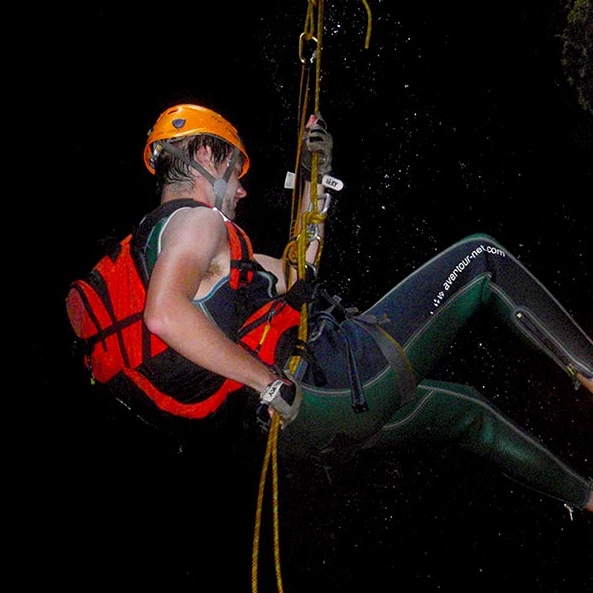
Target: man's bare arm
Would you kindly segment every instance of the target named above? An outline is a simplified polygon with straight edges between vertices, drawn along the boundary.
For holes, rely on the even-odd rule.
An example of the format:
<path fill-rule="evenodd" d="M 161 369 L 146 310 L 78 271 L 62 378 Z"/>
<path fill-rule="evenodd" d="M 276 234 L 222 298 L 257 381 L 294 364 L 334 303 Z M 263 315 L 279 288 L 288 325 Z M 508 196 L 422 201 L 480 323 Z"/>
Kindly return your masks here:
<path fill-rule="evenodd" d="M 164 232 L 162 249 L 152 273 L 147 295 L 145 322 L 148 328 L 172 348 L 196 364 L 211 371 L 249 386 L 261 393 L 275 377 L 273 373 L 261 362 L 226 337 L 223 332 L 206 317 L 192 302 L 214 261 L 218 259 L 221 250 L 228 250 L 226 228 L 220 216 L 215 212 L 205 209 L 193 209 L 171 221 L 171 227 Z"/>

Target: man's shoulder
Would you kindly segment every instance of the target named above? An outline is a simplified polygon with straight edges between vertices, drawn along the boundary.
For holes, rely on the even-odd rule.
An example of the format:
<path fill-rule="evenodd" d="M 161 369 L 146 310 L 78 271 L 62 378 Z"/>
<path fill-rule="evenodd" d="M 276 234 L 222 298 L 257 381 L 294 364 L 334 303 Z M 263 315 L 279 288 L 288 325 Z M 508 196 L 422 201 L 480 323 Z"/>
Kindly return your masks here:
<path fill-rule="evenodd" d="M 224 221 L 222 215 L 214 209 L 206 204 L 189 199 L 179 199 L 162 203 L 153 213 L 159 220 L 176 218 L 180 220 L 187 220 L 193 223 L 199 222 L 201 224 L 213 224 L 217 225 Z"/>

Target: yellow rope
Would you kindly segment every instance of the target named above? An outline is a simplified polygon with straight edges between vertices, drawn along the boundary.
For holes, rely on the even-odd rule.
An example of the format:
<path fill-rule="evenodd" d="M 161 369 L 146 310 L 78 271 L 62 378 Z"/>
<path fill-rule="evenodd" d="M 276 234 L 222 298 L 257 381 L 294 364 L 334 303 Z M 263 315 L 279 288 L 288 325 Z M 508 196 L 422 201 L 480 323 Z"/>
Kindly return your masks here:
<path fill-rule="evenodd" d="M 272 506 L 274 563 L 278 593 L 284 593 L 282 581 L 280 555 L 277 443 L 280 427 L 280 420 L 278 414 L 274 414 L 271 420 L 265 454 L 259 483 L 252 553 L 252 592 L 257 593 L 260 540 L 263 502 L 267 475 L 270 466 L 272 470 Z M 302 193 L 298 174 L 293 188 L 291 221 L 288 242 L 283 255 L 286 267 L 285 274 L 288 283 L 290 269 L 296 267 L 298 279 L 305 278 L 307 269 L 306 252 L 310 242 L 307 232 L 309 227 L 323 223 L 325 216 L 319 213 L 317 180 L 318 176 L 318 154 L 313 152 L 310 180 L 316 180 L 310 184 L 310 196 L 311 208 L 301 215 L 300 226 L 298 222 L 298 215 Z M 315 60 L 315 84 L 313 102 L 313 112 L 319 114 L 324 0 L 308 0 L 303 32 L 299 38 L 299 57 L 302 63 L 301 74 L 299 111 L 300 111 L 295 170 L 299 170 L 302 143 L 308 110 L 310 79 L 310 70 L 303 56 L 303 41 L 316 43 Z M 307 305 L 303 304 L 301 311 L 298 336 L 302 343 L 307 343 L 308 325 L 308 316 Z M 367 31 L 365 41 L 365 49 L 369 46 L 371 30 L 372 16 L 367 0 L 362 0 L 367 12 Z M 293 355 L 288 364 L 289 371 L 294 374 L 300 361 L 300 355 Z M 317 254 L 313 266 L 318 267 L 323 247 L 322 238 L 316 238 L 319 242 Z"/>
<path fill-rule="evenodd" d="M 368 4 L 367 0 L 362 0 L 362 1 L 367 13 L 367 30 L 365 38 L 365 49 L 369 49 L 368 48 L 370 44 L 370 40 L 372 25 L 372 16 L 370 8 Z"/>
<path fill-rule="evenodd" d="M 270 425 L 265 456 L 259 485 L 252 555 L 252 592 L 257 593 L 260 540 L 263 502 L 268 471 L 271 465 L 272 473 L 272 505 L 274 561 L 276 580 L 279 593 L 283 593 L 280 556 L 277 449 L 277 444 L 280 422 L 278 415 L 274 414 Z M 317 45 L 315 53 L 316 66 L 314 104 L 314 113 L 319 111 L 319 93 L 321 46 L 321 39 L 323 24 L 323 0 L 308 0 L 308 5 L 303 32 L 299 40 L 299 56 L 303 65 L 301 71 L 300 112 L 295 171 L 299 170 L 303 134 L 306 123 L 307 109 L 309 100 L 310 70 L 302 55 L 303 41 L 314 41 Z M 296 231 L 298 220 L 297 214 L 300 210 L 300 187 L 297 179 L 293 188 L 290 236 L 284 254 L 286 268 L 285 275 L 288 283 L 290 268 L 296 267 L 298 279 L 306 276 L 306 251 L 308 246 L 307 229 L 311 224 L 319 224 L 323 218 L 319 215 L 317 196 L 317 183 L 311 184 L 311 202 L 313 206 L 311 211 L 303 214 L 298 235 Z M 304 304 L 301 311 L 298 335 L 299 339 L 306 343 L 307 335 L 307 305 Z M 295 373 L 300 356 L 292 356 L 288 364 L 289 372 Z M 311 178 L 317 180 L 317 155 L 313 154 Z M 320 245 L 315 263 L 318 263 L 321 249 Z M 314 17 L 317 6 L 317 18 Z"/>
<path fill-rule="evenodd" d="M 254 535 L 252 553 L 252 592 L 257 592 L 259 557 L 259 548 L 261 528 L 261 516 L 263 503 L 263 499 L 265 487 L 265 479 L 269 465 L 271 438 L 268 438 L 262 471 L 260 475 L 260 481 L 258 491 L 258 496 L 256 508 L 256 513 Z"/>

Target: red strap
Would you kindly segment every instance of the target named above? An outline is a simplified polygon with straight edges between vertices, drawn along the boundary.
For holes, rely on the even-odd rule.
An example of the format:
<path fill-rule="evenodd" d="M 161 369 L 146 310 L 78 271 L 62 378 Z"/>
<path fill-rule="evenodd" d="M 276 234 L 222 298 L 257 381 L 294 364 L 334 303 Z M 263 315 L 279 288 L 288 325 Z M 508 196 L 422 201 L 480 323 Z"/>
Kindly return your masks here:
<path fill-rule="evenodd" d="M 122 372 L 136 385 L 156 404 L 158 408 L 171 414 L 188 418 L 198 419 L 203 418 L 211 414 L 220 407 L 230 393 L 238 390 L 244 386 L 240 383 L 227 379 L 217 391 L 205 400 L 196 403 L 188 404 L 184 404 L 165 394 L 156 388 L 146 377 L 136 370 L 124 368 Z"/>
<path fill-rule="evenodd" d="M 252 245 L 246 233 L 237 225 L 229 220 L 225 220 L 226 225 L 229 237 L 231 256 L 230 271 L 230 286 L 235 290 L 243 285 L 249 284 L 252 280 L 254 267 L 253 268 L 254 261 Z"/>

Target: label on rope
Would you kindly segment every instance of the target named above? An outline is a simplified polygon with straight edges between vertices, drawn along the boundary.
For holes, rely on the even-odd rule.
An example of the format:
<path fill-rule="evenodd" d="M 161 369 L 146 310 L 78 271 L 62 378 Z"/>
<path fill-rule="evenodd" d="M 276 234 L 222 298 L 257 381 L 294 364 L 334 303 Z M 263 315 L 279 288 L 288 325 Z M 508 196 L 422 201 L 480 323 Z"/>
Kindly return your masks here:
<path fill-rule="evenodd" d="M 295 175 L 293 172 L 287 171 L 286 174 L 284 184 L 284 188 L 287 189 L 294 189 L 295 185 Z"/>
<path fill-rule="evenodd" d="M 335 191 L 339 191 L 343 189 L 344 185 L 342 181 L 336 178 L 326 174 L 322 178 L 322 185 L 327 188 L 331 189 Z"/>
<path fill-rule="evenodd" d="M 322 177 L 321 184 L 326 188 L 331 189 L 335 191 L 339 191 L 343 189 L 344 185 L 342 181 L 336 178 L 326 174 Z M 284 185 L 284 189 L 294 189 L 295 185 L 295 172 L 287 171 L 285 176 Z"/>

